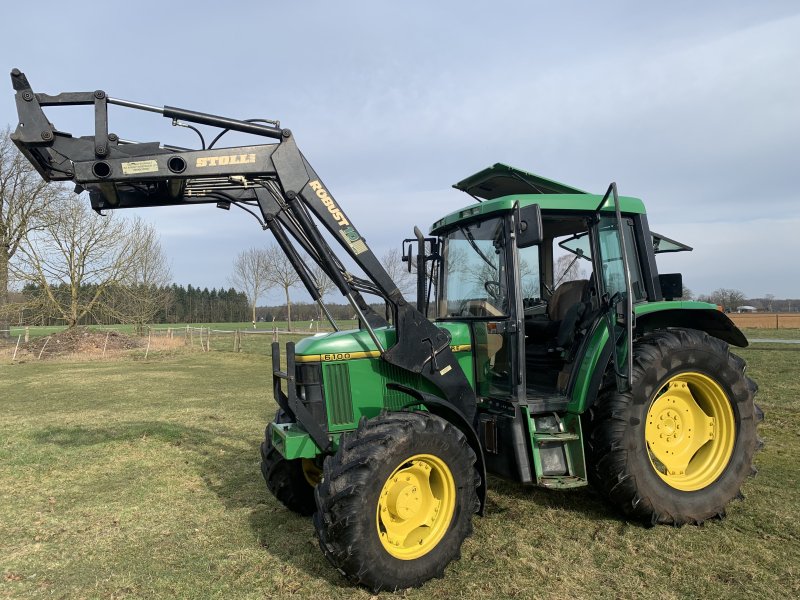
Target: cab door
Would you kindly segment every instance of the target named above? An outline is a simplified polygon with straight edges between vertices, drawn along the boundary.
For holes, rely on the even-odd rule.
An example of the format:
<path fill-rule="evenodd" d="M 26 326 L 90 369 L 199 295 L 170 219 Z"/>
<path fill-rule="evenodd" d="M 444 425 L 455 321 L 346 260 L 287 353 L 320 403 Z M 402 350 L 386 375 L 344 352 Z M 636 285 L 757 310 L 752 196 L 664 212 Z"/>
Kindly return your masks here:
<path fill-rule="evenodd" d="M 609 338 L 614 345 L 612 360 L 618 389 L 622 392 L 630 390 L 630 375 L 632 371 L 632 358 L 631 345 L 635 317 L 633 309 L 633 299 L 629 259 L 631 248 L 626 247 L 634 241 L 625 235 L 625 224 L 622 218 L 616 184 L 611 183 L 596 211 L 596 225 L 593 230 L 593 263 L 604 320 L 609 333 Z"/>

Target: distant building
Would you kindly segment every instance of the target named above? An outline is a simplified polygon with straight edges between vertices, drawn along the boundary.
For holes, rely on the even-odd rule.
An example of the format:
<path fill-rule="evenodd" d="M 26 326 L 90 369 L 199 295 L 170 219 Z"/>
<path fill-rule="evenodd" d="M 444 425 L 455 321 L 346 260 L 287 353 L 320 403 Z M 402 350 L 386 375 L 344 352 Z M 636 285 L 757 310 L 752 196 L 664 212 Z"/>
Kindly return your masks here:
<path fill-rule="evenodd" d="M 736 312 L 739 313 L 750 313 L 757 312 L 757 308 L 752 306 L 748 306 L 744 305 L 746 306 L 740 306 L 736 308 Z"/>

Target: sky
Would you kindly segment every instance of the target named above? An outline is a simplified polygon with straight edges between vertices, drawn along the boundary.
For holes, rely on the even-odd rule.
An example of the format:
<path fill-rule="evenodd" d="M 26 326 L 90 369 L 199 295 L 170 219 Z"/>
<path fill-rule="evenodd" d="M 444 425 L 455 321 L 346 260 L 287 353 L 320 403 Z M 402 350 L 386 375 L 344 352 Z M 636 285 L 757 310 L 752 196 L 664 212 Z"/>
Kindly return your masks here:
<path fill-rule="evenodd" d="M 437 219 L 472 202 L 451 184 L 500 161 L 599 194 L 614 180 L 621 194 L 644 199 L 652 229 L 694 247 L 694 252 L 659 257 L 660 272 L 683 272 L 684 284 L 697 294 L 732 287 L 752 297 L 800 298 L 800 5 L 796 1 L 550 2 L 384 2 L 352 1 L 240 2 L 53 2 L 41 1 L 0 6 L 0 63 L 25 71 L 35 91 L 50 93 L 104 89 L 111 96 L 160 106 L 170 105 L 239 118 L 274 118 L 292 130 L 300 148 L 377 255 L 399 246 L 417 224 L 424 230 Z M 272 241 L 248 215 L 207 205 L 140 210 L 139 214 L 157 228 L 176 283 L 226 288 L 233 260 L 240 251 Z M 155 114 L 110 107 L 110 130 L 123 138 L 195 146 L 194 134 Z M 93 133 L 91 108 L 49 110 L 48 115 L 58 128 L 80 136 Z M 0 125 L 17 123 L 10 81 L 0 99 Z M 277 292 L 263 302 L 281 302 Z"/>

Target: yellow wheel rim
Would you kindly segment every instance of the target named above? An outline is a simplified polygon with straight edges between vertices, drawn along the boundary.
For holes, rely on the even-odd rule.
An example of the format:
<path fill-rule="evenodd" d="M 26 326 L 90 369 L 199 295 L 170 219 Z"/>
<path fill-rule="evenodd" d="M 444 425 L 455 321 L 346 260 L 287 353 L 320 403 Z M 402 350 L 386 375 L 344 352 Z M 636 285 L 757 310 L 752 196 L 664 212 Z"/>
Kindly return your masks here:
<path fill-rule="evenodd" d="M 721 386 L 708 376 L 695 372 L 686 372 L 674 376 L 657 392 L 650 405 L 645 426 L 645 436 L 650 461 L 656 472 L 670 487 L 684 491 L 694 491 L 702 489 L 716 481 L 728 464 L 733 451 L 736 433 L 734 412 L 730 401 Z"/>
<path fill-rule="evenodd" d="M 319 484 L 322 478 L 322 470 L 315 464 L 313 460 L 303 458 L 305 459 L 301 459 L 301 465 L 303 474 L 307 482 L 313 487 Z"/>
<path fill-rule="evenodd" d="M 456 488 L 454 479 L 448 466 L 440 458 L 427 454 L 421 454 L 410 457 L 398 466 L 384 484 L 379 496 L 376 515 L 376 522 L 379 538 L 389 554 L 401 560 L 411 560 L 421 557 L 433 550 L 447 532 L 454 516 L 456 501 Z"/>

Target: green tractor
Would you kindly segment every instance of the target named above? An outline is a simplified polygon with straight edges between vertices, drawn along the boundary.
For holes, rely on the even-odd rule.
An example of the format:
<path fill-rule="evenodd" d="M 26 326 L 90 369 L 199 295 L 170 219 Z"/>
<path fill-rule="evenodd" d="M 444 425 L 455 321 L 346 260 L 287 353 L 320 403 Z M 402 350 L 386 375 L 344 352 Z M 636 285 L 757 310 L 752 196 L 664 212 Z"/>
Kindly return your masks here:
<path fill-rule="evenodd" d="M 683 525 L 721 516 L 752 470 L 760 411 L 753 401 L 757 385 L 745 375 L 745 361 L 729 351 L 729 344 L 745 347 L 748 340 L 715 305 L 679 300 L 683 287 L 680 274 L 658 275 L 655 254 L 692 249 L 650 231 L 642 201 L 618 196 L 613 183 L 605 196 L 590 194 L 499 163 L 455 185 L 479 201 L 435 222 L 418 257 L 418 307 L 427 305 L 436 326 L 447 332 L 450 348 L 477 396 L 472 421 L 443 403 L 434 386 L 381 361 L 381 353 L 365 331 L 345 331 L 307 338 L 287 348 L 291 385 L 333 442 L 323 453 L 302 422 L 279 412 L 262 445 L 262 469 L 271 492 L 292 511 L 313 515 L 322 550 L 334 566 L 352 580 L 376 589 L 412 587 L 442 573 L 471 531 L 472 513 L 484 511 L 486 473 L 528 485 L 562 489 L 592 485 L 625 516 L 650 524 Z M 393 347 L 396 333 L 392 327 L 375 329 L 384 347 Z"/>
<path fill-rule="evenodd" d="M 714 304 L 681 301 L 681 275 L 657 273 L 655 255 L 691 249 L 650 230 L 642 201 L 618 196 L 615 184 L 597 196 L 499 163 L 456 184 L 476 202 L 435 222 L 426 238 L 419 230 L 404 245 L 405 258 L 417 274 L 417 302 L 408 302 L 296 145 L 291 131 L 267 119 L 240 120 L 168 106 L 158 107 L 110 97 L 104 91 L 35 94 L 23 72 L 11 72 L 20 122 L 11 139 L 47 181 L 73 181 L 98 212 L 129 208 L 204 204 L 245 209 L 273 234 L 313 299 L 319 303 L 336 332 L 286 344 L 285 360 L 277 343 L 272 348 L 273 395 L 280 408 L 261 445 L 261 468 L 269 490 L 285 507 L 312 518 L 324 555 L 347 579 L 375 590 L 408 588 L 442 575 L 472 530 L 472 515 L 485 511 L 487 474 L 556 490 L 592 485 L 625 516 L 650 524 L 683 525 L 721 516 L 753 469 L 753 456 L 760 443 L 755 430 L 763 415 L 753 401 L 757 386 L 745 374 L 745 364 L 728 346 L 747 346 L 747 339 Z M 199 149 L 124 140 L 108 130 L 108 104 L 162 114 L 176 125 L 191 123 L 221 130 Z M 319 284 L 301 250 L 328 276 L 359 318 L 358 330 L 341 330 L 323 304 Z M 43 112 L 44 106 L 93 105 L 94 133 L 80 138 L 56 129 Z M 272 140 L 248 146 L 214 147 L 229 130 Z M 353 272 L 330 246 L 332 239 L 361 273 Z M 377 296 L 387 308 L 383 315 L 363 295 Z"/>

